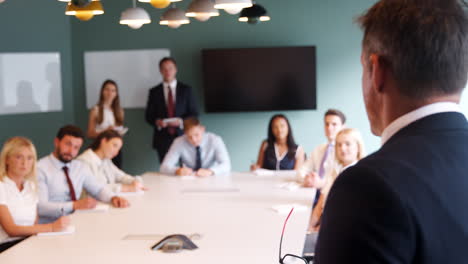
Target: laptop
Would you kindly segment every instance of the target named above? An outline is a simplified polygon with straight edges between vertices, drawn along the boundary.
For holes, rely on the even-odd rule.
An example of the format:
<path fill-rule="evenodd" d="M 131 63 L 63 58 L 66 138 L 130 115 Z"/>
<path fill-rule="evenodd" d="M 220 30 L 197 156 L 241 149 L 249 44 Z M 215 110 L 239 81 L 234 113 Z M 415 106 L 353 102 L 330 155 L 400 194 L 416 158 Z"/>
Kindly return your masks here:
<path fill-rule="evenodd" d="M 303 257 L 308 261 L 311 263 L 311 262 L 314 258 L 315 254 L 315 249 L 317 241 L 318 236 L 318 232 L 307 232 L 305 239 L 304 247 L 303 252 Z"/>

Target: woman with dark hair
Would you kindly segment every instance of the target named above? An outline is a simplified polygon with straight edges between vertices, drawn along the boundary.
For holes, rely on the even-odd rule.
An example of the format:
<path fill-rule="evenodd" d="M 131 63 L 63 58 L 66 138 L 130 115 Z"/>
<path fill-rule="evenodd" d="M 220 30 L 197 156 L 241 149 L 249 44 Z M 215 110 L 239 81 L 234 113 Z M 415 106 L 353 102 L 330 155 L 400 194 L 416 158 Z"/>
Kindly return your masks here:
<path fill-rule="evenodd" d="M 124 113 L 123 109 L 120 105 L 119 93 L 118 92 L 118 87 L 115 81 L 109 79 L 104 81 L 101 87 L 99 100 L 96 106 L 91 109 L 89 117 L 87 135 L 89 138 L 94 139 L 102 132 L 106 130 L 115 130 L 122 134 L 126 131 L 123 126 L 124 118 Z M 121 166 L 121 156 L 120 152 L 113 161 L 120 169 Z"/>
<path fill-rule="evenodd" d="M 110 190 L 115 193 L 124 192 L 134 192 L 146 189 L 144 188 L 141 177 L 137 176 L 135 177 L 127 174 L 114 165 L 110 160 L 117 155 L 123 144 L 122 137 L 119 133 L 113 130 L 106 130 L 97 136 L 97 137 L 90 147 L 77 158 L 87 164 L 98 181 L 109 186 Z"/>
<path fill-rule="evenodd" d="M 267 140 L 263 141 L 258 155 L 258 159 L 256 164 L 251 165 L 251 170 L 255 170 L 259 168 L 274 170 L 295 170 L 301 167 L 304 161 L 304 152 L 303 148 L 297 145 L 294 140 L 292 130 L 288 120 L 283 114 L 278 114 L 273 116 L 270 120 L 268 128 L 268 136 Z"/>

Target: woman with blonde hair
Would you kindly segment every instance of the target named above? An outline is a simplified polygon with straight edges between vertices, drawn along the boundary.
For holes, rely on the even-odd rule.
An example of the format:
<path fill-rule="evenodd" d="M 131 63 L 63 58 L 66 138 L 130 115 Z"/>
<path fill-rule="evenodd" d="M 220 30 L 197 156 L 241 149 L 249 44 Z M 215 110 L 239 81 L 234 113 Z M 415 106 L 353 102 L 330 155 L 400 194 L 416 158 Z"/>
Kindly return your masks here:
<path fill-rule="evenodd" d="M 125 130 L 123 126 L 124 120 L 124 111 L 120 104 L 120 100 L 117 83 L 114 81 L 109 79 L 104 81 L 101 87 L 99 99 L 98 103 L 90 110 L 88 125 L 87 136 L 92 139 L 94 139 L 102 132 L 108 130 L 115 130 L 123 134 Z M 122 162 L 120 152 L 113 160 L 114 164 L 120 168 Z"/>
<path fill-rule="evenodd" d="M 313 209 L 309 227 L 309 231 L 318 231 L 320 226 L 320 222 L 323 211 L 328 194 L 334 182 L 341 172 L 354 165 L 366 155 L 363 142 L 362 137 L 358 130 L 353 128 L 344 128 L 336 135 L 335 152 L 335 156 L 337 167 L 329 176 L 324 184 L 318 201 L 316 205 Z"/>
<path fill-rule="evenodd" d="M 60 231 L 66 228 L 69 224 L 69 218 L 65 216 L 61 217 L 55 222 L 48 224 L 38 224 L 37 207 L 38 199 L 36 173 L 36 166 L 37 154 L 34 146 L 29 139 L 22 137 L 13 137 L 6 141 L 0 154 L 0 252 L 1 252 L 18 243 L 27 236 L 42 232 L 51 232 Z"/>

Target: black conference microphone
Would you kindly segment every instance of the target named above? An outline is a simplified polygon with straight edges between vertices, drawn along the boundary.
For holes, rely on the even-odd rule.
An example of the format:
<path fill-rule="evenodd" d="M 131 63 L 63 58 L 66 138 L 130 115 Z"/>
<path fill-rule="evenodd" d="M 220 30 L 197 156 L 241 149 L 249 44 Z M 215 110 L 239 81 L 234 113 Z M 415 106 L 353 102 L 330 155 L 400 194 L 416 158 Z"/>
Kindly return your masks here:
<path fill-rule="evenodd" d="M 308 264 L 308 262 L 305 258 L 295 255 L 291 254 L 287 254 L 282 257 L 281 258 L 282 254 L 281 252 L 282 250 L 282 244 L 285 228 L 289 218 L 291 215 L 294 209 L 294 207 L 292 207 L 284 223 L 280 241 L 279 250 L 279 263 L 282 264 L 288 264 L 288 262 L 284 262 L 285 259 L 290 259 L 294 258 L 298 259 L 303 260 L 305 264 Z"/>

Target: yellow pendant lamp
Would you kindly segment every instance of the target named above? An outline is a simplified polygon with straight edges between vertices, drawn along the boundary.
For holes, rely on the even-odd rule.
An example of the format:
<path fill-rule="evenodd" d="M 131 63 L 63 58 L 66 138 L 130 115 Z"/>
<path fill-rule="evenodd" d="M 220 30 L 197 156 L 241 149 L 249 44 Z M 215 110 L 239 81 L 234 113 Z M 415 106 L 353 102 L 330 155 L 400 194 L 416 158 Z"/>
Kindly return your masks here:
<path fill-rule="evenodd" d="M 176 2 L 181 1 L 183 0 L 137 0 L 140 2 L 144 2 L 149 3 L 154 7 L 160 9 L 161 9 L 165 8 L 169 6 L 171 2 Z"/>
<path fill-rule="evenodd" d="M 100 1 L 98 0 L 93 0 L 93 1 L 86 5 L 82 7 L 77 6 L 75 5 L 71 2 L 68 3 L 65 14 L 68 15 L 73 15 L 77 18 L 83 21 L 85 21 L 89 20 L 95 15 L 100 15 L 104 13 L 103 7 Z"/>

